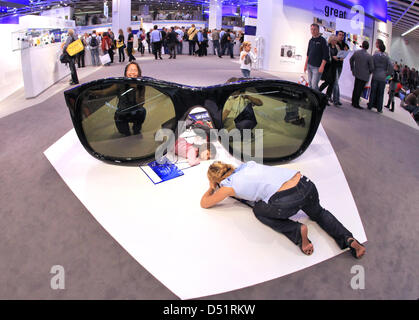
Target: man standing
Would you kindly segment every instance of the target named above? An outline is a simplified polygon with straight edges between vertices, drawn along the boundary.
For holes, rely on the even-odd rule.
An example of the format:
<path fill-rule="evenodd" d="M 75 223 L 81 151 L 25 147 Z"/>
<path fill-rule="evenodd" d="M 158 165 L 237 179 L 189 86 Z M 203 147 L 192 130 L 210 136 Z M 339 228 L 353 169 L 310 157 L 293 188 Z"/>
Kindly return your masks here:
<path fill-rule="evenodd" d="M 306 60 L 304 68 L 304 72 L 308 71 L 308 78 L 309 86 L 315 90 L 319 90 L 318 84 L 319 82 L 325 66 L 329 57 L 329 51 L 326 39 L 322 37 L 319 31 L 319 24 L 312 24 L 310 29 L 311 31 L 312 37 L 309 41 Z"/>
<path fill-rule="evenodd" d="M 176 59 L 176 47 L 178 40 L 178 34 L 174 29 L 174 27 L 172 27 L 167 35 L 167 41 L 170 55 L 169 59 Z"/>
<path fill-rule="evenodd" d="M 127 43 L 127 51 L 129 59 L 129 63 L 130 62 L 137 59 L 133 56 L 133 50 L 134 36 L 132 32 L 132 28 L 130 27 L 128 27 L 127 30 L 128 34 Z"/>
<path fill-rule="evenodd" d="M 99 54 L 99 48 L 100 42 L 96 34 L 96 32 L 97 31 L 93 30 L 92 34 L 89 40 L 89 43 L 92 61 L 92 65 L 94 66 L 98 66 L 100 65 Z"/>
<path fill-rule="evenodd" d="M 234 60 L 234 47 L 236 36 L 234 32 L 230 30 L 228 30 L 228 34 L 229 34 L 227 41 L 228 40 L 227 44 L 229 53 L 232 60 L 233 58 Z"/>
<path fill-rule="evenodd" d="M 63 47 L 63 53 L 67 55 L 69 66 L 71 72 L 71 76 L 72 80 L 70 81 L 70 85 L 74 85 L 79 83 L 76 69 L 75 64 L 75 56 L 70 56 L 66 51 L 67 48 L 72 42 L 77 40 L 77 36 L 74 34 L 74 30 L 70 29 L 68 31 L 68 36 L 65 43 Z"/>
<path fill-rule="evenodd" d="M 225 32 L 223 28 L 221 28 L 220 35 L 220 41 L 221 55 L 224 55 L 225 54 L 226 46 L 226 41 L 227 37 L 223 36 L 225 35 Z"/>
<path fill-rule="evenodd" d="M 177 46 L 177 54 L 182 54 L 183 45 L 183 41 L 184 33 L 179 27 L 175 27 L 175 32 L 178 34 L 177 39 L 178 39 Z"/>
<path fill-rule="evenodd" d="M 369 47 L 369 43 L 365 40 L 362 44 L 362 49 L 355 52 L 350 59 L 350 64 L 351 70 L 355 78 L 354 87 L 352 97 L 352 106 L 358 109 L 363 109 L 359 104 L 359 102 L 361 95 L 366 83 L 369 81 L 370 75 L 373 72 L 374 68 L 373 58 L 367 51 Z"/>
<path fill-rule="evenodd" d="M 213 51 L 214 55 L 216 55 L 216 50 L 219 57 L 222 58 L 221 54 L 220 43 L 220 34 L 217 30 L 216 28 L 215 28 L 212 33 Z"/>
<path fill-rule="evenodd" d="M 196 36 L 198 32 L 198 30 L 196 29 L 194 24 L 192 24 L 192 26 L 188 29 L 187 34 L 188 34 L 189 46 L 189 55 L 193 55 L 195 52 L 195 45 L 197 38 L 196 40 Z"/>
<path fill-rule="evenodd" d="M 160 59 L 162 59 L 161 54 L 162 40 L 162 36 L 161 32 L 157 29 L 159 27 L 156 25 L 154 25 L 154 29 L 151 33 L 150 36 L 150 40 L 152 44 L 153 51 L 155 58 L 156 61 L 159 58 L 157 57 L 158 55 Z"/>
<path fill-rule="evenodd" d="M 343 67 L 343 58 L 337 58 L 339 59 L 336 64 L 337 68 L 336 69 L 336 77 L 335 84 L 333 90 L 333 103 L 338 106 L 343 104 L 340 101 L 340 96 L 339 79 L 341 75 Z M 338 31 L 337 39 L 338 37 L 337 45 L 338 51 L 340 51 L 345 50 L 345 51 L 349 50 L 349 46 L 345 43 L 344 38 L 345 35 L 343 31 Z"/>

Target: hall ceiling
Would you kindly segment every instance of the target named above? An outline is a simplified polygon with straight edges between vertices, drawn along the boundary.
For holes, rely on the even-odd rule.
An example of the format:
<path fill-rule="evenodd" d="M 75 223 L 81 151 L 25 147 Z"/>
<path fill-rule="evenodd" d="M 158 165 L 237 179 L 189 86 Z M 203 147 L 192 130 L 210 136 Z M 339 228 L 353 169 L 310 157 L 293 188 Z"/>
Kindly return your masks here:
<path fill-rule="evenodd" d="M 30 7 L 17 8 L 7 12 L 1 12 L 0 16 L 12 15 L 16 12 L 20 14 L 36 14 L 43 10 L 47 10 L 55 6 L 72 6 L 75 10 L 75 14 L 82 12 L 103 12 L 103 4 L 104 0 L 64 0 L 60 1 L 42 0 L 30 0 Z M 388 9 L 388 13 L 393 23 L 393 32 L 402 33 L 419 24 L 419 0 L 387 0 Z M 162 9 L 169 9 L 175 6 L 182 10 L 191 10 L 199 6 L 209 6 L 209 0 L 131 0 L 133 12 L 137 11 L 140 5 L 147 4 L 151 6 L 157 6 Z M 256 5 L 259 0 L 222 0 L 223 4 L 228 5 Z M 409 37 L 419 38 L 419 28 L 409 34 Z M 112 12 L 112 0 L 108 0 L 109 12 Z M 0 1 L 0 5 L 10 5 L 10 2 Z"/>
<path fill-rule="evenodd" d="M 411 28 L 419 24 L 419 0 L 391 0 L 387 2 L 388 8 L 388 14 L 391 18 L 393 25 L 393 31 L 401 34 L 407 31 Z M 419 28 L 416 29 L 408 34 L 409 37 L 413 37 L 419 40 Z"/>

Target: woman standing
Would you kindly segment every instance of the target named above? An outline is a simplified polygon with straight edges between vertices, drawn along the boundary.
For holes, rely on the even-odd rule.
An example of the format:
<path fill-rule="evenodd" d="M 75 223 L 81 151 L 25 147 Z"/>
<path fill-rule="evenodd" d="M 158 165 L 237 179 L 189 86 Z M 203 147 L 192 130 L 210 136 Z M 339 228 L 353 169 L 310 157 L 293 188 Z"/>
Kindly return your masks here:
<path fill-rule="evenodd" d="M 251 43 L 247 41 L 244 41 L 240 48 L 240 68 L 242 73 L 244 77 L 249 78 L 252 66 L 252 64 L 256 62 L 257 58 L 257 50 L 258 49 L 254 48 L 254 53 L 251 52 Z"/>
<path fill-rule="evenodd" d="M 231 165 L 218 161 L 210 165 L 207 174 L 209 182 L 209 188 L 201 198 L 201 207 L 210 208 L 230 196 L 244 200 L 254 202 L 253 211 L 258 220 L 277 231 L 282 233 L 298 246 L 305 255 L 312 255 L 314 248 L 308 237 L 308 230 L 307 226 L 289 219 L 301 209 L 334 239 L 341 249 L 349 248 L 351 253 L 355 258 L 360 259 L 365 253 L 365 247 L 359 243 L 347 229 L 328 211 L 320 206 L 318 192 L 314 183 L 297 171 L 292 169 L 262 165 L 251 161 L 243 164 L 236 168 Z"/>
<path fill-rule="evenodd" d="M 376 46 L 379 50 L 373 55 L 374 68 L 371 85 L 371 90 L 370 97 L 368 105 L 368 109 L 377 108 L 378 113 L 382 113 L 384 93 L 386 82 L 386 77 L 392 73 L 393 68 L 391 62 L 389 58 L 385 52 L 386 48 L 382 40 L 377 38 Z"/>
<path fill-rule="evenodd" d="M 321 78 L 324 82 L 322 84 L 319 88 L 320 91 L 323 91 L 327 87 L 326 94 L 330 102 L 333 91 L 336 79 L 336 72 L 339 61 L 343 61 L 343 59 L 337 58 L 338 51 L 337 44 L 337 36 L 331 35 L 328 40 L 329 48 L 329 56 L 330 56 L 329 60 L 326 64 L 323 72 Z M 339 106 L 336 103 L 335 106 Z"/>
<path fill-rule="evenodd" d="M 388 104 L 387 102 L 386 108 L 389 108 L 390 111 L 394 112 L 394 104 L 395 106 L 394 98 L 396 93 L 396 89 L 399 82 L 400 82 L 399 67 L 397 64 L 394 64 L 394 69 L 392 77 L 390 78 L 389 89 L 389 95 Z"/>
<path fill-rule="evenodd" d="M 113 64 L 113 57 L 114 53 L 112 49 L 112 42 L 107 32 L 105 32 L 103 33 L 102 42 L 102 50 L 104 54 L 108 53 L 110 57 L 111 61 L 104 65 L 109 66 L 112 62 Z"/>
<path fill-rule="evenodd" d="M 118 40 L 118 44 L 119 48 L 118 49 L 119 61 L 120 63 L 125 61 L 125 52 L 124 54 L 125 43 L 123 31 L 122 29 L 119 29 L 118 34 L 119 32 Z M 121 45 L 122 43 L 122 47 Z"/>

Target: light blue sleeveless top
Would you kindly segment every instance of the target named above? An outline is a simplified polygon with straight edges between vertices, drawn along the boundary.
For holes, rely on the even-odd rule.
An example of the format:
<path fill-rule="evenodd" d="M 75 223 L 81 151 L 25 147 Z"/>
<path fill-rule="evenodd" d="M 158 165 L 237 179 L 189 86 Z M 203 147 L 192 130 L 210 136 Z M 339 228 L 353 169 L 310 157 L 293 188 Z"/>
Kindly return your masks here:
<path fill-rule="evenodd" d="M 233 188 L 237 197 L 250 201 L 257 201 L 262 200 L 267 203 L 271 196 L 278 191 L 282 184 L 291 179 L 298 171 L 292 169 L 262 165 L 252 161 L 250 161 L 239 166 L 232 175 L 220 182 L 220 186 Z"/>

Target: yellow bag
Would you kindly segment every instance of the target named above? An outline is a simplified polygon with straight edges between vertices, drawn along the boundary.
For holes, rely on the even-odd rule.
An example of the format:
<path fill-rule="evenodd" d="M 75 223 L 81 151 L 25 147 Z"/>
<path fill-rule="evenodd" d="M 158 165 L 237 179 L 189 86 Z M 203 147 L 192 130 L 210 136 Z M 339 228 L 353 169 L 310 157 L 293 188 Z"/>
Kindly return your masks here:
<path fill-rule="evenodd" d="M 73 56 L 80 52 L 84 50 L 84 47 L 80 39 L 74 41 L 68 45 L 67 50 L 66 48 L 67 53 L 71 56 Z"/>
<path fill-rule="evenodd" d="M 124 44 L 124 42 L 122 41 L 118 41 L 117 40 L 116 45 L 118 49 L 122 47 Z"/>

